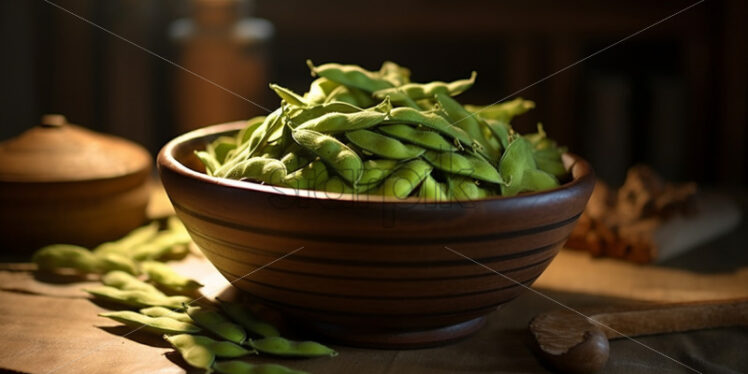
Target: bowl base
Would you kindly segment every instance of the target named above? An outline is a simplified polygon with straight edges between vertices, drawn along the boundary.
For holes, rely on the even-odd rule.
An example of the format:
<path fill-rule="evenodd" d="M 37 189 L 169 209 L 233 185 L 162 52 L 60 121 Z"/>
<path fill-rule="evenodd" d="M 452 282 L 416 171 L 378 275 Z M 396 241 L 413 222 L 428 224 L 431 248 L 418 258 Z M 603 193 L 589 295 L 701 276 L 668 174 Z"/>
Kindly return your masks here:
<path fill-rule="evenodd" d="M 320 322 L 306 322 L 304 327 L 312 331 L 328 337 L 343 344 L 357 347 L 391 349 L 407 349 L 424 348 L 445 345 L 467 337 L 481 329 L 486 324 L 486 316 L 481 316 L 474 319 L 452 325 L 430 329 L 413 331 L 390 330 L 378 328 L 354 328 Z"/>

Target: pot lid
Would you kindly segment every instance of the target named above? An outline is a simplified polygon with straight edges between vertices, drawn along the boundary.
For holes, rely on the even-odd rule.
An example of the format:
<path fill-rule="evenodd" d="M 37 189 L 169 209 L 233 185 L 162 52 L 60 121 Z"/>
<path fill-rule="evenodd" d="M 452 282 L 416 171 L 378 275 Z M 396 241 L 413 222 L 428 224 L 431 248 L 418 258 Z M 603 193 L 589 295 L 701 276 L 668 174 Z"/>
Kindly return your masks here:
<path fill-rule="evenodd" d="M 0 143 L 0 181 L 27 182 L 65 182 L 113 178 L 130 174 L 150 168 L 151 158 L 148 152 L 139 145 L 123 139 L 98 133 L 72 124 L 68 124 L 64 116 L 56 114 L 42 116 L 41 124 L 24 132 L 19 136 Z"/>

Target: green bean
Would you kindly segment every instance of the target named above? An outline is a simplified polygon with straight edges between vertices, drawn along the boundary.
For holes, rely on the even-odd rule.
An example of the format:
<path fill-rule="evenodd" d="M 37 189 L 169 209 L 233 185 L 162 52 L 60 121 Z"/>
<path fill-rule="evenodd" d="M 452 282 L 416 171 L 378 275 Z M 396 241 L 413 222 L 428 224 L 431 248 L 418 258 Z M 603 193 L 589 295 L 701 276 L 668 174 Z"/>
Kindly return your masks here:
<path fill-rule="evenodd" d="M 230 361 L 215 362 L 212 367 L 216 372 L 224 374 L 308 374 L 307 372 L 291 369 L 281 365 L 275 364 L 253 364 L 244 361 L 234 360 Z"/>
<path fill-rule="evenodd" d="M 102 276 L 101 281 L 105 286 L 113 287 L 122 290 L 139 290 L 145 292 L 152 293 L 156 295 L 165 296 L 162 292 L 152 285 L 142 281 L 133 276 L 132 275 L 122 271 L 111 271 Z"/>
<path fill-rule="evenodd" d="M 428 163 L 419 159 L 407 162 L 393 172 L 390 176 L 386 178 L 380 186 L 375 190 L 375 194 L 393 197 L 400 199 L 408 196 L 412 191 L 416 189 L 426 176 L 431 172 L 432 168 Z"/>
<path fill-rule="evenodd" d="M 537 172 L 537 166 L 534 160 L 532 146 L 528 140 L 522 137 L 516 137 L 509 145 L 502 156 L 499 165 L 499 170 L 508 183 L 501 185 L 502 196 L 513 196 L 521 192 L 530 191 L 536 191 L 557 186 L 558 183 L 553 176 L 547 173 L 542 174 Z M 527 179 L 525 181 L 525 175 L 527 175 Z"/>
<path fill-rule="evenodd" d="M 194 153 L 203 164 L 205 167 L 206 174 L 210 176 L 214 175 L 215 170 L 217 170 L 221 165 L 215 157 L 209 153 L 204 151 L 195 151 Z"/>
<path fill-rule="evenodd" d="M 398 87 L 394 87 L 375 91 L 372 95 L 376 98 L 382 99 L 386 96 L 390 96 L 391 100 L 396 103 L 403 103 L 406 99 L 415 100 L 434 97 L 434 95 L 442 93 L 446 95 L 455 96 L 469 89 L 474 84 L 477 74 L 474 70 L 469 79 L 459 80 L 447 83 L 439 81 L 424 84 L 416 83 L 409 83 Z"/>
<path fill-rule="evenodd" d="M 248 331 L 262 337 L 269 337 L 280 336 L 280 334 L 276 328 L 270 324 L 257 318 L 248 310 L 237 303 L 230 302 L 217 299 L 221 309 L 234 321 L 238 323 Z"/>
<path fill-rule="evenodd" d="M 93 249 L 93 252 L 98 255 L 109 253 L 114 253 L 128 257 L 130 257 L 132 248 L 138 245 L 151 241 L 157 235 L 159 226 L 157 222 L 154 221 L 147 225 L 137 228 L 118 240 L 104 243 Z"/>
<path fill-rule="evenodd" d="M 339 175 L 352 184 L 355 184 L 359 179 L 362 173 L 363 166 L 361 158 L 351 149 L 333 137 L 315 131 L 302 129 L 297 129 L 293 131 L 293 137 L 296 142 L 305 148 L 316 154 L 323 161 L 339 174 Z"/>
<path fill-rule="evenodd" d="M 393 87 L 392 83 L 385 79 L 378 73 L 372 72 L 355 65 L 343 65 L 335 63 L 329 63 L 318 66 L 314 66 L 310 59 L 306 61 L 313 75 L 317 75 L 346 86 L 355 87 L 367 92 L 372 92 L 383 89 Z"/>
<path fill-rule="evenodd" d="M 276 84 L 270 84 L 270 88 L 283 100 L 289 104 L 299 107 L 308 107 L 310 104 L 301 96 L 297 94 L 291 90 L 280 86 Z"/>
<path fill-rule="evenodd" d="M 440 92 L 434 95 L 441 108 L 446 114 L 449 120 L 456 126 L 461 128 L 476 141 L 483 149 L 490 160 L 498 161 L 499 156 L 499 149 L 493 148 L 485 137 L 481 123 L 475 118 L 473 114 L 464 109 L 461 104 L 456 101 L 446 94 Z"/>
<path fill-rule="evenodd" d="M 353 194 L 357 191 L 347 182 L 341 178 L 337 176 L 333 176 L 323 183 L 321 190 L 332 194 L 333 195 L 327 194 L 327 197 L 334 197 L 338 196 L 342 194 Z"/>
<path fill-rule="evenodd" d="M 258 116 L 252 118 L 248 120 L 246 125 L 237 135 L 236 140 L 236 144 L 241 145 L 247 142 L 255 131 L 260 127 L 265 120 L 267 116 Z"/>
<path fill-rule="evenodd" d="M 107 312 L 99 313 L 99 316 L 106 317 L 132 327 L 137 327 L 141 330 L 161 335 L 166 334 L 195 333 L 202 330 L 193 324 L 176 320 L 166 317 L 152 317 L 131 311 L 116 311 L 114 312 Z"/>
<path fill-rule="evenodd" d="M 501 174 L 491 164 L 479 157 L 468 155 L 463 155 L 451 152 L 444 152 L 428 151 L 423 154 L 424 158 L 435 167 L 439 169 L 450 173 L 462 175 L 489 182 L 499 184 L 504 183 Z"/>
<path fill-rule="evenodd" d="M 214 362 L 216 357 L 234 358 L 256 353 L 256 351 L 250 351 L 240 346 L 230 342 L 222 341 L 217 341 L 205 336 L 185 334 L 179 334 L 177 335 L 166 335 L 162 337 L 174 347 L 188 364 L 194 367 L 210 370 Z"/>
<path fill-rule="evenodd" d="M 446 186 L 445 186 L 438 182 L 432 177 L 428 174 L 421 184 L 419 188 L 418 196 L 423 199 L 435 201 L 448 201 L 449 197 L 446 191 Z"/>
<path fill-rule="evenodd" d="M 297 108 L 289 111 L 287 115 L 289 118 L 289 124 L 293 129 L 304 123 L 330 113 L 352 113 L 361 112 L 363 109 L 351 104 L 342 102 L 333 102 L 329 103 L 325 103 L 316 105 L 306 108 Z"/>
<path fill-rule="evenodd" d="M 317 186 L 321 186 L 329 177 L 327 168 L 321 160 L 317 159 L 306 166 L 292 173 L 287 175 L 283 182 L 286 185 L 295 189 L 312 189 Z"/>
<path fill-rule="evenodd" d="M 463 144 L 468 145 L 472 145 L 473 141 L 471 137 L 460 128 L 454 126 L 445 119 L 439 115 L 434 113 L 426 113 L 412 108 L 404 107 L 399 107 L 392 110 L 389 115 L 389 119 L 385 120 L 384 123 L 391 124 L 403 123 L 415 125 L 422 125 L 437 131 L 459 141 Z M 458 148 L 461 147 L 457 144 Z"/>
<path fill-rule="evenodd" d="M 182 233 L 168 230 L 159 232 L 149 241 L 131 248 L 130 253 L 130 257 L 136 261 L 153 260 L 160 259 L 170 254 L 173 246 L 188 244 L 190 240 L 189 235 L 186 236 Z"/>
<path fill-rule="evenodd" d="M 328 79 L 323 77 L 321 77 L 313 81 L 310 86 L 309 92 L 305 96 L 308 102 L 316 104 L 319 104 L 325 101 L 326 98 L 339 84 Z"/>
<path fill-rule="evenodd" d="M 275 185 L 280 183 L 286 175 L 285 165 L 278 160 L 262 157 L 253 157 L 235 165 L 231 168 L 227 170 L 220 176 L 225 178 L 236 179 L 243 179 Z"/>
<path fill-rule="evenodd" d="M 98 266 L 102 272 L 107 271 L 112 271 L 117 270 L 125 272 L 131 274 L 138 274 L 137 266 L 135 262 L 131 259 L 127 257 L 114 253 L 108 253 L 99 255 L 95 254 L 99 264 Z"/>
<path fill-rule="evenodd" d="M 251 347 L 262 353 L 270 354 L 280 356 L 305 357 L 338 356 L 335 350 L 316 342 L 308 341 L 299 342 L 293 341 L 280 337 L 269 337 L 255 340 L 251 339 L 246 343 Z"/>
<path fill-rule="evenodd" d="M 393 62 L 389 61 L 385 61 L 382 65 L 379 71 L 380 76 L 392 83 L 396 86 L 401 86 L 410 83 L 410 77 L 411 73 L 409 69 L 401 66 Z"/>
<path fill-rule="evenodd" d="M 402 160 L 414 159 L 424 153 L 424 149 L 415 145 L 405 144 L 396 139 L 367 130 L 357 130 L 351 131 L 345 133 L 346 138 L 359 148 L 370 152 L 375 155 L 391 159 Z"/>
<path fill-rule="evenodd" d="M 407 125 L 397 124 L 391 125 L 379 126 L 377 129 L 385 134 L 393 137 L 428 149 L 453 152 L 457 151 L 456 147 L 447 141 L 440 135 L 434 131 L 422 130 Z"/>
<path fill-rule="evenodd" d="M 207 152 L 211 155 L 220 163 L 225 162 L 226 157 L 229 152 L 234 150 L 237 146 L 236 142 L 234 137 L 220 136 L 212 142 L 206 147 Z"/>
<path fill-rule="evenodd" d="M 357 186 L 372 185 L 376 184 L 383 180 L 392 173 L 399 164 L 398 161 L 389 159 L 377 159 L 373 160 L 368 160 L 364 162 L 363 171 L 362 175 L 357 185 Z M 357 190 L 356 192 L 362 192 Z"/>
<path fill-rule="evenodd" d="M 85 248 L 79 246 L 64 244 L 54 244 L 42 248 L 34 253 L 32 258 L 32 262 L 36 263 L 39 270 L 55 270 L 61 268 L 70 268 L 85 273 L 97 273 L 101 271 L 99 262 L 94 254 Z"/>
<path fill-rule="evenodd" d="M 203 286 L 202 284 L 192 279 L 183 276 L 174 271 L 173 269 L 164 263 L 152 261 L 145 261 L 140 264 L 142 270 L 148 277 L 150 281 L 172 292 L 183 294 L 191 294 Z"/>
<path fill-rule="evenodd" d="M 375 111 L 361 111 L 354 113 L 329 113 L 308 121 L 298 126 L 296 130 L 310 130 L 325 133 L 337 133 L 354 130 L 370 128 L 384 121 L 387 114 Z"/>
<path fill-rule="evenodd" d="M 324 103 L 342 102 L 361 107 L 367 107 L 374 104 L 374 100 L 369 95 L 354 87 L 349 87 L 341 85 L 334 89 L 325 99 Z"/>
<path fill-rule="evenodd" d="M 195 323 L 205 329 L 225 339 L 238 344 L 242 344 L 247 338 L 246 333 L 242 327 L 228 320 L 220 313 L 218 311 L 197 306 L 188 306 L 186 312 Z"/>
<path fill-rule="evenodd" d="M 121 290 L 113 287 L 105 286 L 100 286 L 83 290 L 102 300 L 139 308 L 151 306 L 161 306 L 176 309 L 181 308 L 183 303 L 191 302 L 190 298 L 183 296 L 165 296 L 140 290 Z"/>
<path fill-rule="evenodd" d="M 160 317 L 164 317 L 179 321 L 186 323 L 193 324 L 194 322 L 186 313 L 174 311 L 170 309 L 163 307 L 157 306 L 149 307 L 143 308 L 139 310 L 140 313 L 147 316 L 156 318 Z"/>
<path fill-rule="evenodd" d="M 456 200 L 473 200 L 483 198 L 488 196 L 488 192 L 478 186 L 476 182 L 472 179 L 460 176 L 453 176 L 448 177 L 447 184 L 448 182 L 448 194 Z"/>
<path fill-rule="evenodd" d="M 505 123 L 509 123 L 513 117 L 524 113 L 535 107 L 535 103 L 531 101 L 520 98 L 517 98 L 511 101 L 485 106 L 465 105 L 466 109 L 471 112 L 482 118 L 497 120 L 501 121 Z"/>

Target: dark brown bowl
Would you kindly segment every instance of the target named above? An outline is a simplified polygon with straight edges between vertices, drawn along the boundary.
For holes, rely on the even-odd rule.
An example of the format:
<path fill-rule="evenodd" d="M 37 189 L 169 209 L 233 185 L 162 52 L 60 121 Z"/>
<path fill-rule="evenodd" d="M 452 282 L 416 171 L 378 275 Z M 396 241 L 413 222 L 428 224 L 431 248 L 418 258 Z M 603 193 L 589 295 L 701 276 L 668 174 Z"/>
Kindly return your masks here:
<path fill-rule="evenodd" d="M 486 315 L 524 291 L 544 270 L 563 245 L 584 208 L 593 189 L 594 175 L 587 162 L 573 155 L 566 158 L 574 180 L 553 190 L 507 198 L 497 197 L 462 203 L 426 203 L 415 199 L 397 200 L 371 196 L 368 200 L 357 200 L 351 195 L 331 197 L 322 192 L 302 191 L 211 177 L 204 173 L 192 151 L 202 148 L 214 138 L 237 131 L 245 122 L 234 122 L 192 131 L 169 142 L 158 155 L 159 170 L 165 188 L 177 213 L 204 254 L 228 280 L 260 302 L 279 310 L 301 324 L 348 344 L 375 347 L 420 347 L 441 344 L 463 337 L 481 328 Z"/>

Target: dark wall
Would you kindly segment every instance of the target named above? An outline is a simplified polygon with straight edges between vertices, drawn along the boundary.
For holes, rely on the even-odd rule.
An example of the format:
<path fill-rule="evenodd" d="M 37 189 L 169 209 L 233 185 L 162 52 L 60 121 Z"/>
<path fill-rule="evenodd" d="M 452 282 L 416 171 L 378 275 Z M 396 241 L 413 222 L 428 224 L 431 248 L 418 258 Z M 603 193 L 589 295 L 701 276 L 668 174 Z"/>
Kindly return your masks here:
<path fill-rule="evenodd" d="M 460 98 L 466 102 L 484 104 L 519 95 L 536 101 L 537 109 L 519 120 L 516 127 L 526 132 L 542 121 L 550 135 L 592 161 L 599 175 L 614 183 L 620 182 L 626 167 L 639 162 L 649 163 L 669 178 L 723 185 L 743 185 L 748 178 L 746 103 L 748 99 L 746 4 L 742 1 L 706 1 L 619 43 L 623 39 L 693 4 L 688 1 L 530 1 L 519 3 L 481 1 L 313 2 L 297 0 L 277 1 L 265 0 L 239 6 L 240 13 L 270 20 L 276 30 L 271 44 L 263 46 L 269 57 L 269 73 L 254 80 L 264 87 L 269 80 L 303 92 L 311 79 L 304 61 L 357 63 L 373 69 L 388 58 L 411 68 L 417 81 L 449 80 L 467 77 L 472 70 L 479 71 L 476 87 Z M 167 139 L 182 131 L 178 120 L 186 109 L 178 100 L 177 82 L 190 78 L 173 66 L 44 2 L 2 2 L 0 80 L 3 84 L 0 137 L 7 138 L 35 123 L 42 112 L 62 112 L 73 122 L 134 139 L 155 152 Z M 178 18 L 190 16 L 191 5 L 181 2 L 57 0 L 60 5 L 168 59 L 182 63 L 182 46 L 169 37 L 169 25 Z M 225 95 L 226 102 L 246 107 L 246 117 L 258 112 L 250 104 L 219 90 L 212 95 Z M 264 106 L 278 105 L 268 89 L 250 98 Z M 233 77 L 207 76 L 223 86 L 241 77 Z"/>

